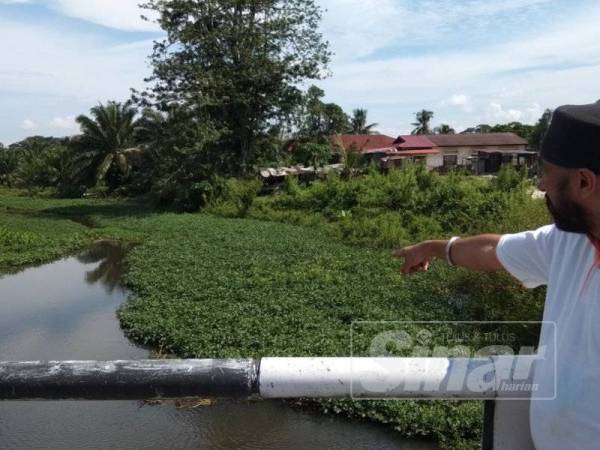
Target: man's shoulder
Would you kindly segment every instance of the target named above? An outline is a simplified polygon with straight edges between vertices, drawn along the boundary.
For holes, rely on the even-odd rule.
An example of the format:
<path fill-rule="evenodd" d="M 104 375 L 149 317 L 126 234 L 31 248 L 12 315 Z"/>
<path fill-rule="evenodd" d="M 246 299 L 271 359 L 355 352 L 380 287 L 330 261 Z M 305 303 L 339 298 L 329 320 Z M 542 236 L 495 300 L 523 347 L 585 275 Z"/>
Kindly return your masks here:
<path fill-rule="evenodd" d="M 533 238 L 534 240 L 543 239 L 557 235 L 564 232 L 556 227 L 555 224 L 548 224 L 535 229 L 532 229 L 519 232 L 509 233 L 504 234 L 502 240 L 509 240 L 521 238 Z"/>

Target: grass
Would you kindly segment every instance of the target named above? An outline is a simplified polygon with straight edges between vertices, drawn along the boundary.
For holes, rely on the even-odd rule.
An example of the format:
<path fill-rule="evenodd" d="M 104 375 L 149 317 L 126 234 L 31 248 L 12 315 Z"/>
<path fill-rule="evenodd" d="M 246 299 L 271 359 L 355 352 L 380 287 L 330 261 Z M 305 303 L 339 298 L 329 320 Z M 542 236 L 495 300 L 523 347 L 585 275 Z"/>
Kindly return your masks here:
<path fill-rule="evenodd" d="M 452 188 L 440 184 L 430 201 L 445 199 L 451 202 L 430 215 L 408 196 L 417 182 L 385 179 L 386 189 L 394 191 L 396 182 L 406 187 L 395 193 L 396 203 L 386 206 L 386 196 L 373 191 L 373 179 L 306 188 L 290 186 L 284 195 L 257 199 L 251 208 L 243 211 L 250 219 L 218 217 L 239 215 L 239 204 L 215 204 L 211 214 L 174 214 L 154 211 L 145 200 L 64 200 L 24 197 L 14 191 L 0 191 L 0 274 L 26 264 L 43 262 L 82 247 L 99 238 L 123 239 L 139 243 L 129 255 L 126 280 L 133 294 L 118 312 L 123 328 L 135 340 L 184 357 L 349 356 L 350 326 L 356 320 L 536 320 L 540 317 L 544 290 L 524 291 L 505 274 L 472 274 L 435 262 L 428 274 L 405 279 L 398 275 L 400 262 L 389 257 L 389 248 L 433 234 L 444 236 L 460 223 L 463 233 L 488 225 L 491 231 L 511 231 L 533 226 L 546 219 L 539 204 L 518 198 L 518 193 L 495 194 L 502 216 L 491 222 L 498 209 L 479 194 L 489 188 L 482 180 L 473 181 L 479 185 Z M 324 401 L 311 405 L 325 411 L 387 424 L 407 436 L 429 436 L 452 448 L 477 448 L 483 419 L 481 402 L 388 401 L 384 402 Z M 480 214 L 465 224 L 460 216 L 446 216 L 452 227 L 440 218 L 450 210 L 468 201 L 471 194 L 478 202 L 470 214 Z M 526 341 L 536 337 L 521 336 Z"/>

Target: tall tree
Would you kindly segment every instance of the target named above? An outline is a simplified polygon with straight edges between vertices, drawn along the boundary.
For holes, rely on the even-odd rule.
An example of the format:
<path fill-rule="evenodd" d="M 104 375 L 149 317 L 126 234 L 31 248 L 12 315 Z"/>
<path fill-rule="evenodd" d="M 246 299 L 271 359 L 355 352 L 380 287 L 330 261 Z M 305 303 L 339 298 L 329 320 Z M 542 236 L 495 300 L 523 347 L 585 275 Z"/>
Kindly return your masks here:
<path fill-rule="evenodd" d="M 455 134 L 455 130 L 448 125 L 446 124 L 440 124 L 439 126 L 434 128 L 434 134 Z"/>
<path fill-rule="evenodd" d="M 4 184 L 10 186 L 11 184 L 11 174 L 17 169 L 18 161 L 18 156 L 16 151 L 6 148 L 0 143 L 0 185 Z"/>
<path fill-rule="evenodd" d="M 411 134 L 416 135 L 427 134 L 431 134 L 430 122 L 434 115 L 433 111 L 429 111 L 424 109 L 414 114 L 416 117 L 416 122 L 411 124 L 415 127 Z"/>
<path fill-rule="evenodd" d="M 539 150 L 546 133 L 550 124 L 553 112 L 551 109 L 546 109 L 538 121 L 534 126 L 529 138 L 529 144 L 531 148 L 535 150 Z"/>
<path fill-rule="evenodd" d="M 379 125 L 376 123 L 367 124 L 367 119 L 368 111 L 365 109 L 359 109 L 361 108 L 353 110 L 353 115 L 350 121 L 351 125 L 351 130 L 352 134 L 365 134 L 369 135 L 371 134 L 375 134 L 374 128 Z"/>
<path fill-rule="evenodd" d="M 82 134 L 73 140 L 73 144 L 77 150 L 77 160 L 83 165 L 87 166 L 87 170 L 94 176 L 97 185 L 109 184 L 112 189 L 125 177 L 129 174 L 130 165 L 125 151 L 136 145 L 136 134 L 140 130 L 136 118 L 137 110 L 128 102 L 123 104 L 111 101 L 106 104 L 99 104 L 91 109 L 91 117 L 82 114 L 75 119 L 81 128 Z"/>
<path fill-rule="evenodd" d="M 340 106 L 334 103 L 324 103 L 322 100 L 325 94 L 323 90 L 313 85 L 308 90 L 304 96 L 302 111 L 300 114 L 298 138 L 301 140 L 319 140 L 335 134 L 342 134 L 348 131 L 350 124 L 348 115 L 343 110 Z"/>
<path fill-rule="evenodd" d="M 318 79 L 322 77 L 330 58 L 328 46 L 318 31 L 322 10 L 311 0 L 148 0 L 141 7 L 158 13 L 158 22 L 167 35 L 165 39 L 155 43 L 151 58 L 153 73 L 149 90 L 141 94 L 133 94 L 143 105 L 153 105 L 164 111 L 174 104 L 190 110 L 190 122 L 204 124 L 214 146 L 219 149 L 224 171 L 239 175 L 248 173 L 264 149 L 264 145 L 273 125 L 287 121 L 302 98 L 298 85 L 308 79 Z"/>

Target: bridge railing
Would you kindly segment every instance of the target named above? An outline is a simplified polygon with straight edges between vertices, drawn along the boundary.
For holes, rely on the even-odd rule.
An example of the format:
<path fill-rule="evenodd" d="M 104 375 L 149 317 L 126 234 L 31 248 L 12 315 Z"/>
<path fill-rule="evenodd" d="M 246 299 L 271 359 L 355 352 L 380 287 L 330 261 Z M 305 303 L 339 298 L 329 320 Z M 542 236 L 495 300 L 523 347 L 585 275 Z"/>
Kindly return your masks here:
<path fill-rule="evenodd" d="M 485 449 L 533 448 L 529 431 L 529 399 L 531 392 L 534 356 L 491 356 L 479 358 L 301 358 L 151 360 L 129 361 L 60 361 L 0 362 L 0 400 L 68 399 L 97 400 L 141 400 L 159 398 L 204 397 L 223 397 L 232 398 L 259 397 L 267 399 L 290 398 L 417 399 L 445 399 L 486 400 L 483 445 Z"/>

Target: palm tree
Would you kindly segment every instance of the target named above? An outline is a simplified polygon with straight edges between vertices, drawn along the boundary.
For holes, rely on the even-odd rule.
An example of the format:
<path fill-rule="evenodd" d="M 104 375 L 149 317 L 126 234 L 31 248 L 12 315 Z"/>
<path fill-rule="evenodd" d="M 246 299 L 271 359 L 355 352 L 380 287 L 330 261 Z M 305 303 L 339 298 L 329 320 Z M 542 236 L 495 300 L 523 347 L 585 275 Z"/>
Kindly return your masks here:
<path fill-rule="evenodd" d="M 419 112 L 415 113 L 416 117 L 416 122 L 411 124 L 416 127 L 411 134 L 416 135 L 427 134 L 431 134 L 431 132 L 429 124 L 434 115 L 433 111 L 429 111 L 424 109 Z"/>
<path fill-rule="evenodd" d="M 351 134 L 364 134 L 368 135 L 377 133 L 372 129 L 378 126 L 377 122 L 367 125 L 367 117 L 368 111 L 365 109 L 354 109 L 353 112 L 353 116 L 351 119 Z"/>
<path fill-rule="evenodd" d="M 136 145 L 136 135 L 139 131 L 138 122 L 135 117 L 138 111 L 128 102 L 123 104 L 111 101 L 105 105 L 101 103 L 91 109 L 91 117 L 80 115 L 76 120 L 82 131 L 82 135 L 76 138 L 75 145 L 80 151 L 78 159 L 85 160 L 90 170 L 95 174 L 96 185 L 106 185 L 107 176 L 112 169 L 125 178 L 130 172 L 130 165 L 125 151 Z"/>
<path fill-rule="evenodd" d="M 440 124 L 439 126 L 434 128 L 434 134 L 455 134 L 455 130 L 448 125 L 446 124 Z"/>
<path fill-rule="evenodd" d="M 344 166 L 341 173 L 342 178 L 348 179 L 361 172 L 361 170 L 365 168 L 367 162 L 362 152 L 362 149 L 352 147 L 348 148 L 344 145 L 339 136 L 336 136 L 336 147 L 340 155 L 340 161 Z"/>

